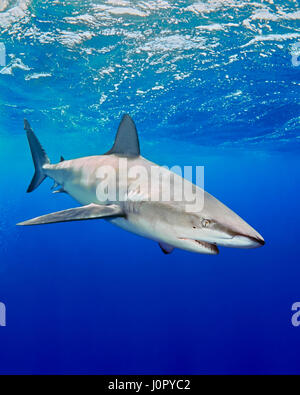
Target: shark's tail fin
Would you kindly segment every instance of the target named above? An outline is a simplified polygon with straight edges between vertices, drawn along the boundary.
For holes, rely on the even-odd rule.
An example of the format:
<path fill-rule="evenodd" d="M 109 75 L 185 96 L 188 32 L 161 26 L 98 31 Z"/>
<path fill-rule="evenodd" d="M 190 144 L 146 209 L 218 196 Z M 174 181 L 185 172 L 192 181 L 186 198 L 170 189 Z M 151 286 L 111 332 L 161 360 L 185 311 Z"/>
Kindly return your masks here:
<path fill-rule="evenodd" d="M 28 121 L 24 119 L 24 128 L 26 131 L 27 136 L 32 156 L 35 168 L 35 173 L 31 182 L 27 190 L 28 193 L 34 191 L 43 181 L 47 177 L 44 173 L 43 166 L 50 163 L 50 161 L 46 153 L 32 130 Z"/>

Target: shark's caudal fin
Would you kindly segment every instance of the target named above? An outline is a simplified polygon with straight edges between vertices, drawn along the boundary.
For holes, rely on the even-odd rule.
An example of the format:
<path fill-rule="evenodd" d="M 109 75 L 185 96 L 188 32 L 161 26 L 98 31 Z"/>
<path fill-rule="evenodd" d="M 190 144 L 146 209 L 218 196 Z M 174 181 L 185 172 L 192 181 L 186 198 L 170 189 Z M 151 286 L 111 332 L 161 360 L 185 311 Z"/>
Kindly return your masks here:
<path fill-rule="evenodd" d="M 37 138 L 32 130 L 28 121 L 24 119 L 24 128 L 26 131 L 27 136 L 32 156 L 35 168 L 35 173 L 31 182 L 27 190 L 28 193 L 34 191 L 43 181 L 46 177 L 43 171 L 43 165 L 51 163 L 46 153 Z"/>
<path fill-rule="evenodd" d="M 140 148 L 138 136 L 136 127 L 134 122 L 130 116 L 126 114 L 123 117 L 119 126 L 114 144 L 111 150 L 106 153 L 106 155 L 114 154 L 122 156 L 133 157 L 140 156 Z"/>

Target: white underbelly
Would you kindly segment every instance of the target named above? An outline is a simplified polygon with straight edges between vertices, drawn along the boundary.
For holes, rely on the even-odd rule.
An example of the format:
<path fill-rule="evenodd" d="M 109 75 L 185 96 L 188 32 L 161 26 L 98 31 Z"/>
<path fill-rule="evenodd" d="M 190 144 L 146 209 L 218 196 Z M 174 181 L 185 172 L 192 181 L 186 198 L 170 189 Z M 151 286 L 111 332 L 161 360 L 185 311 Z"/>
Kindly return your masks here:
<path fill-rule="evenodd" d="M 153 228 L 152 230 L 151 224 L 149 224 L 143 221 L 135 221 L 131 219 L 133 218 L 123 218 L 119 217 L 121 218 L 114 218 L 107 221 L 127 231 L 138 235 L 155 241 L 162 241 L 159 236 L 155 232 Z"/>
<path fill-rule="evenodd" d="M 102 204 L 98 201 L 97 196 L 95 190 L 82 187 L 80 184 L 68 183 L 67 182 L 64 186 L 64 190 L 73 198 L 82 205 L 87 205 L 93 203 L 98 204 Z"/>

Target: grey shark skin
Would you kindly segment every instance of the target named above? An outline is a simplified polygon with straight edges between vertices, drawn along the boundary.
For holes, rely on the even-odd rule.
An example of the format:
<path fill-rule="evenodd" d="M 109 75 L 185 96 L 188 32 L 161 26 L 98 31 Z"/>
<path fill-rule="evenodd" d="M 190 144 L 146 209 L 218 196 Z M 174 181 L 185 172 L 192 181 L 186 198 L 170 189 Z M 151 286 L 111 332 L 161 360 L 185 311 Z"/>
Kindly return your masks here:
<path fill-rule="evenodd" d="M 119 127 L 114 145 L 110 151 L 103 155 L 86 157 L 72 160 L 62 160 L 56 164 L 51 164 L 47 155 L 30 127 L 29 123 L 25 119 L 25 127 L 35 167 L 35 174 L 27 192 L 31 192 L 37 188 L 46 177 L 52 178 L 56 186 L 61 186 L 57 192 L 66 192 L 83 206 L 39 217 L 17 224 L 21 225 L 36 225 L 63 222 L 96 219 L 102 218 L 126 230 L 158 242 L 163 252 L 169 254 L 176 248 L 199 253 L 218 254 L 218 246 L 241 248 L 255 248 L 264 245 L 264 240 L 261 235 L 231 210 L 211 195 L 166 169 L 159 166 L 160 175 L 170 175 L 173 188 L 182 187 L 182 183 L 192 185 L 194 193 L 201 194 L 203 201 L 203 208 L 197 212 L 186 211 L 187 201 L 177 201 L 171 199 L 167 201 L 152 201 L 148 197 L 148 185 L 145 180 L 140 180 L 137 188 L 136 178 L 129 178 L 125 189 L 120 182 L 117 194 L 118 198 L 114 201 L 107 201 L 99 200 L 99 184 L 101 180 L 97 175 L 97 170 L 107 166 L 112 167 L 119 178 L 120 172 L 120 159 L 127 158 L 128 173 L 134 166 L 143 167 L 149 175 L 153 166 L 158 166 L 142 157 L 140 153 L 139 141 L 135 125 L 129 115 L 124 115 Z M 160 192 L 165 188 L 162 176 L 157 186 Z"/>

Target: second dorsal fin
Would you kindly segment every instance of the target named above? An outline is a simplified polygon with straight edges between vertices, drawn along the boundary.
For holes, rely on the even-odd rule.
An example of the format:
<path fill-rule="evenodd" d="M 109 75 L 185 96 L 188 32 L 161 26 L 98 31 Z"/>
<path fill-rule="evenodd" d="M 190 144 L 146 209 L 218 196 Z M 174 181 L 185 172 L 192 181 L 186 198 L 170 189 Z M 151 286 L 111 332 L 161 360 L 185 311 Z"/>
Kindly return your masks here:
<path fill-rule="evenodd" d="M 130 157 L 136 157 L 140 155 L 140 148 L 138 136 L 136 127 L 134 122 L 130 116 L 127 114 L 123 116 L 123 117 L 119 126 L 114 144 L 111 150 L 106 153 L 106 155 L 113 154 Z"/>

